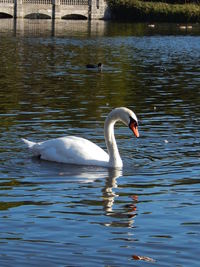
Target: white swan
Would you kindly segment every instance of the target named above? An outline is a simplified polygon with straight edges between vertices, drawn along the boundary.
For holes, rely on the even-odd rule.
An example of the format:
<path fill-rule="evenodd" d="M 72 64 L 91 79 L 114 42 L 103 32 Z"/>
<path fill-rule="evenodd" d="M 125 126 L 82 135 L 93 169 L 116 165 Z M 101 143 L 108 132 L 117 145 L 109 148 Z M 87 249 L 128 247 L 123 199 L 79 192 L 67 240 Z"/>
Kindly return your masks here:
<path fill-rule="evenodd" d="M 123 107 L 113 109 L 105 120 L 104 130 L 104 134 L 108 153 L 95 144 L 88 140 L 83 138 L 72 136 L 63 137 L 49 140 L 42 142 L 37 143 L 31 142 L 25 139 L 22 139 L 27 145 L 35 156 L 40 156 L 41 159 L 58 162 L 65 163 L 81 165 L 92 165 L 106 167 L 114 167 L 119 168 L 123 166 L 123 165 L 117 146 L 114 134 L 114 126 L 117 121 L 121 121 L 132 130 L 136 137 L 139 137 L 138 126 L 138 121 L 136 115 L 130 109 Z"/>

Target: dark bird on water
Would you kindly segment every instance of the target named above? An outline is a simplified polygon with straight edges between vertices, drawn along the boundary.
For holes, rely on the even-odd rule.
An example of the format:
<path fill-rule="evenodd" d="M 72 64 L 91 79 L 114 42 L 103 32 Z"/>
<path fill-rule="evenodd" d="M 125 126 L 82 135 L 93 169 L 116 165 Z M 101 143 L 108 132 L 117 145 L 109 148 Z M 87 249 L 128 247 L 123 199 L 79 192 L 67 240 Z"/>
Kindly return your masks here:
<path fill-rule="evenodd" d="M 103 64 L 102 63 L 98 63 L 98 65 L 91 64 L 87 64 L 86 67 L 86 68 L 91 69 L 95 69 L 102 70 L 103 66 Z"/>

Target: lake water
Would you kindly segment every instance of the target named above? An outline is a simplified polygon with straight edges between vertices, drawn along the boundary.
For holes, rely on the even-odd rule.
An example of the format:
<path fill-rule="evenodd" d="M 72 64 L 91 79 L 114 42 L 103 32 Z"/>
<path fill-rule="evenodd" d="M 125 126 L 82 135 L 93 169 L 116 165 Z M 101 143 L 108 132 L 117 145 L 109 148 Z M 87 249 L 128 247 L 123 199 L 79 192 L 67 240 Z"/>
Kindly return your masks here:
<path fill-rule="evenodd" d="M 124 24 L 99 21 L 90 24 L 86 21 L 56 21 L 55 25 L 48 20 L 18 20 L 16 24 L 12 19 L 0 19 L 0 134 L 1 138 L 0 155 L 0 266 L 106 266 L 160 266 L 195 267 L 199 266 L 200 229 L 200 107 L 200 28 L 198 24 L 192 25 L 192 29 L 182 29 L 176 24 L 157 24 L 152 29 L 146 24 Z M 128 128 L 120 124 L 116 125 L 115 132 L 124 167 L 122 171 L 95 167 L 74 166 L 44 161 L 32 157 L 20 139 L 25 137 L 34 142 L 67 135 L 75 135 L 89 139 L 105 149 L 103 126 L 106 115 L 115 107 L 125 106 L 134 110 L 138 117 L 140 137 L 136 140 Z M 102 62 L 104 67 L 102 72 L 86 69 L 85 64 Z"/>

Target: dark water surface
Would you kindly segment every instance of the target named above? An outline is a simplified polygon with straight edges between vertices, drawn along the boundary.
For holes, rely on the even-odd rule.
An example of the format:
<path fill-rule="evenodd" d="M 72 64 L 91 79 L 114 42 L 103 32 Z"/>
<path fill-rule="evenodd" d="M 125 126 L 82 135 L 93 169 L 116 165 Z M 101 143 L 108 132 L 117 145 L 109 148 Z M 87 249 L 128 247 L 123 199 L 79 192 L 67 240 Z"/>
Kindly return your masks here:
<path fill-rule="evenodd" d="M 192 29 L 180 29 L 178 25 L 161 24 L 151 28 L 146 24 L 126 24 L 95 22 L 91 24 L 85 22 L 56 21 L 55 26 L 49 21 L 18 21 L 16 25 L 12 20 L 0 20 L 0 53 L 1 57 L 0 76 L 0 256 L 0 266 L 170 266 L 199 266 L 200 228 L 200 163 L 200 29 L 199 25 L 193 25 Z M 125 106 L 134 110 L 139 119 L 140 138 L 136 140 L 127 128 L 119 124 L 115 132 L 121 156 L 124 162 L 123 171 L 92 167 L 72 166 L 42 161 L 32 158 L 20 138 L 27 138 L 35 142 L 67 135 L 77 135 L 91 140 L 105 149 L 103 130 L 104 120 L 109 111 L 118 106 Z M 102 62 L 105 66 L 102 72 L 86 70 L 85 64 Z M 150 257 L 139 260 L 137 256 Z"/>

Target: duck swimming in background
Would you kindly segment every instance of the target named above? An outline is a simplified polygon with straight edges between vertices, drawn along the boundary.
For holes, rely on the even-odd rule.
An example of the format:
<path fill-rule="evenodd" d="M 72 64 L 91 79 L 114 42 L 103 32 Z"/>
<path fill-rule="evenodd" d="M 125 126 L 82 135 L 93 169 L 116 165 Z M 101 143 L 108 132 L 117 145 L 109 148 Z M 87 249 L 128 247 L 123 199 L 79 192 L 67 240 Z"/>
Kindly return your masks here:
<path fill-rule="evenodd" d="M 101 71 L 103 67 L 103 64 L 102 63 L 98 63 L 98 65 L 91 64 L 87 64 L 86 67 L 86 68 L 91 69 L 97 69 Z"/>
<path fill-rule="evenodd" d="M 139 137 L 138 126 L 138 121 L 136 116 L 134 112 L 127 108 L 123 107 L 119 107 L 112 110 L 108 115 L 105 121 L 104 128 L 104 135 L 108 153 L 94 143 L 86 139 L 79 137 L 72 136 L 62 137 L 41 142 L 37 143 L 22 139 L 24 142 L 35 156 L 39 156 L 40 158 L 45 160 L 78 165 L 83 165 L 107 167 L 117 168 L 121 168 L 123 165 L 118 149 L 114 134 L 114 126 L 117 121 L 120 121 L 126 125 L 133 132 L 136 137 Z"/>

